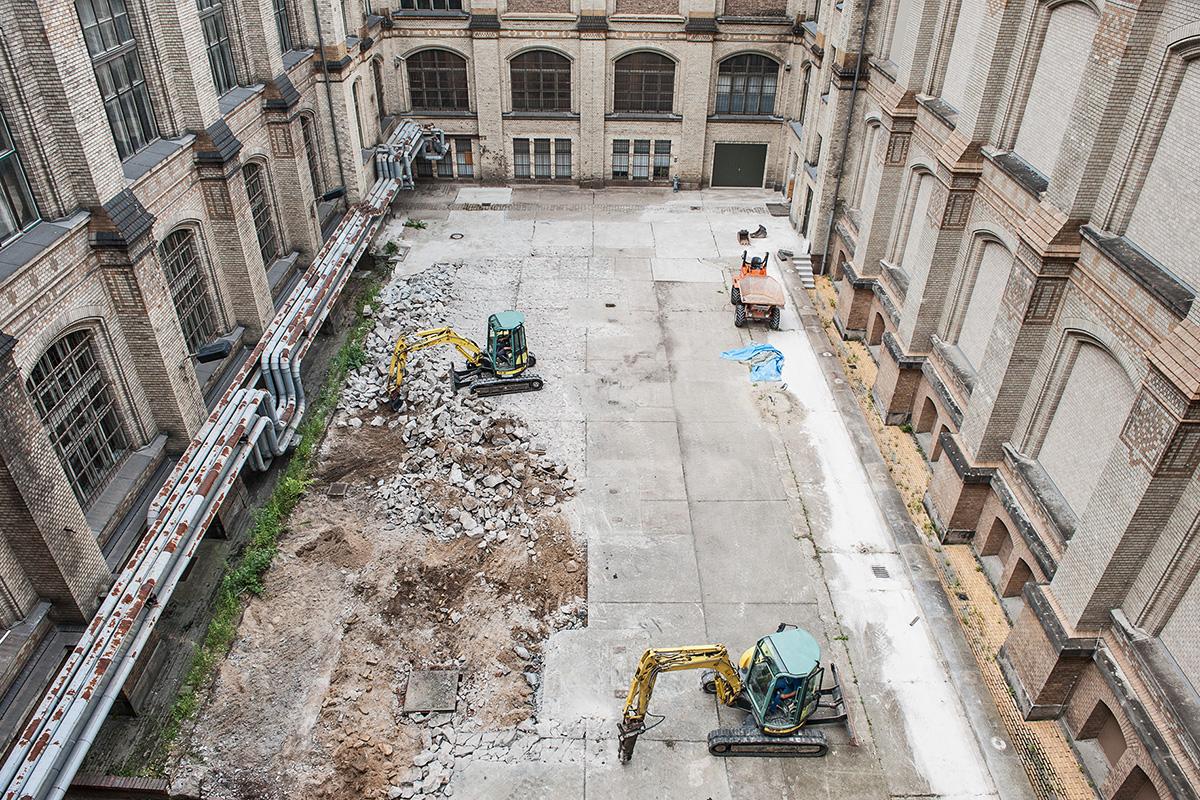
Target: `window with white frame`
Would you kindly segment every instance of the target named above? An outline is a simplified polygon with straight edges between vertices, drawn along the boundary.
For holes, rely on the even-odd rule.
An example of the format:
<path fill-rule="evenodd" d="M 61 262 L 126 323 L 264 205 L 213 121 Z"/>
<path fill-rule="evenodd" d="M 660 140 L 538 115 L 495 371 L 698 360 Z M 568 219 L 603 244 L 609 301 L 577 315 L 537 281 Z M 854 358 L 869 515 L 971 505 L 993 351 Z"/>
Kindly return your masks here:
<path fill-rule="evenodd" d="M 199 17 L 204 34 L 206 50 L 215 87 L 219 95 L 223 94 L 238 85 L 232 57 L 223 3 L 218 0 L 196 0 Z"/>
<path fill-rule="evenodd" d="M 218 329 L 207 286 L 203 275 L 201 257 L 194 232 L 186 227 L 172 231 L 159 245 L 158 254 L 189 352 L 194 352 L 211 339 Z"/>
<path fill-rule="evenodd" d="M 11 135 L 4 117 L 0 113 L 0 247 L 39 221 L 39 214 Z"/>
<path fill-rule="evenodd" d="M 264 266 L 269 268 L 280 255 L 280 244 L 272 207 L 272 203 L 265 168 L 259 162 L 249 162 L 243 168 L 243 176 Z"/>
<path fill-rule="evenodd" d="M 76 8 L 109 123 L 120 158 L 127 159 L 159 136 L 147 86 L 139 59 L 137 46 L 124 0 L 76 0 Z"/>
<path fill-rule="evenodd" d="M 56 340 L 34 366 L 26 382 L 26 388 L 34 408 L 47 432 L 79 502 L 86 505 L 99 494 L 127 447 L 110 388 L 98 362 L 93 335 L 89 330 L 75 330 Z"/>

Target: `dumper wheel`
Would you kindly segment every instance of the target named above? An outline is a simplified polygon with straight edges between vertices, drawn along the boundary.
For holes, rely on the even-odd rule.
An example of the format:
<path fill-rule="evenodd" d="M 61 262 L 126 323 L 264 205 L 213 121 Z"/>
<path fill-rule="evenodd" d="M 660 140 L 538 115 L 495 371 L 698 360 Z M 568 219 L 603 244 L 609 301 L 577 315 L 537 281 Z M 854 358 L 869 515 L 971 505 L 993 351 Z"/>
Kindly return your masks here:
<path fill-rule="evenodd" d="M 773 306 L 769 313 L 769 327 L 773 330 L 779 330 L 781 322 L 781 307 L 777 306 Z"/>
<path fill-rule="evenodd" d="M 527 368 L 531 368 L 536 366 L 537 360 L 533 353 L 527 353 Z"/>
<path fill-rule="evenodd" d="M 735 327 L 742 328 L 746 326 L 747 318 L 746 309 L 744 304 L 738 303 L 734 309 L 734 321 Z"/>
<path fill-rule="evenodd" d="M 741 303 L 740 290 L 738 286 L 732 286 L 730 292 L 730 304 L 737 305 Z"/>

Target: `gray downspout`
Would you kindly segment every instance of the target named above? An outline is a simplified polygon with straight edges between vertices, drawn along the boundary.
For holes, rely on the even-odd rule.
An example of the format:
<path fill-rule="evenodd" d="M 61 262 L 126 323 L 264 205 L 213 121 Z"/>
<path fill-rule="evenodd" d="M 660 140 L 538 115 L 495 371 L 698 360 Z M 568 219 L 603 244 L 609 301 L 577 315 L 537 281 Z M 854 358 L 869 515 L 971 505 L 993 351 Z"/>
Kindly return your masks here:
<path fill-rule="evenodd" d="M 867 30 L 873 0 L 866 0 L 860 35 L 855 71 L 842 139 L 842 147 L 838 165 L 837 176 L 824 246 L 824 252 L 820 274 L 831 274 L 830 261 L 830 243 L 835 223 L 836 212 L 843 180 L 856 97 L 858 90 Z"/>
<path fill-rule="evenodd" d="M 317 36 L 325 87 L 325 91 L 328 109 L 330 116 L 331 136 L 335 151 L 335 156 L 342 189 L 346 191 L 346 180 L 340 144 L 337 134 L 333 100 L 326 58 L 324 52 L 323 36 L 317 0 L 312 0 L 312 7 Z"/>

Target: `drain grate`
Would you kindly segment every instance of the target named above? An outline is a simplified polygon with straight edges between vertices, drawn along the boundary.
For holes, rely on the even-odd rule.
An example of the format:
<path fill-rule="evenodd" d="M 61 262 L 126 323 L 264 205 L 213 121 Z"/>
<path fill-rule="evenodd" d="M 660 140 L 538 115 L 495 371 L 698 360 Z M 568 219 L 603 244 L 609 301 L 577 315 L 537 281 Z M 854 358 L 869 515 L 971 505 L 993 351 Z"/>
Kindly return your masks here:
<path fill-rule="evenodd" d="M 334 482 L 329 485 L 327 489 L 327 496 L 331 498 L 340 498 L 346 496 L 348 489 L 348 484 L 344 482 Z"/>
<path fill-rule="evenodd" d="M 876 578 L 887 579 L 891 577 L 886 567 L 881 565 L 872 565 L 871 569 Z"/>

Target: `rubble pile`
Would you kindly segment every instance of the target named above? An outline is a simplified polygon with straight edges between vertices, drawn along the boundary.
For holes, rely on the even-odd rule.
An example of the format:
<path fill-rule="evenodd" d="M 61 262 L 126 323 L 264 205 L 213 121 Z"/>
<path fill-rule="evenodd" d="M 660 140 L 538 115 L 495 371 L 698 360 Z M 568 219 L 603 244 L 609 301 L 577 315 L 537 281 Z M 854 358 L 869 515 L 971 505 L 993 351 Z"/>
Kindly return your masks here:
<path fill-rule="evenodd" d="M 379 297 L 378 324 L 366 339 L 367 363 L 351 374 L 334 424 L 338 427 L 400 427 L 405 451 L 397 454 L 401 467 L 394 476 L 379 478 L 374 491 L 393 525 L 414 525 L 442 541 L 464 536 L 479 539 L 479 549 L 514 536 L 524 539 L 529 556 L 535 558 L 539 535 L 534 519 L 540 510 L 554 508 L 574 494 L 575 484 L 565 465 L 547 456 L 543 447 L 536 445 L 528 428 L 510 413 L 498 410 L 491 400 L 451 389 L 446 352 L 418 351 L 410 356 L 403 385 L 403 408 L 392 412 L 387 397 L 387 373 L 396 337 L 443 324 L 454 265 L 441 265 L 388 287 Z"/>

